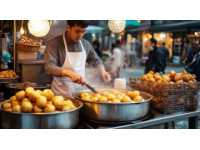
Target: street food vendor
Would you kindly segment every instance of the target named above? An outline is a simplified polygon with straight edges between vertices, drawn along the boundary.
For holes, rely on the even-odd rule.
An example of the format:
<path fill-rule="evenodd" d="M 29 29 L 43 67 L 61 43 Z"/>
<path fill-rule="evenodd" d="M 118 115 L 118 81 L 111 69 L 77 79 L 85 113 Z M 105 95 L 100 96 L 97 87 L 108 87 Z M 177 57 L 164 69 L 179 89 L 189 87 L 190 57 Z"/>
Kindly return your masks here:
<path fill-rule="evenodd" d="M 66 32 L 62 35 L 56 37 L 48 41 L 44 54 L 44 60 L 45 70 L 47 74 L 53 75 L 53 80 L 51 88 L 55 95 L 70 96 L 75 90 L 79 86 L 84 84 L 85 80 L 85 70 L 86 62 L 91 65 L 98 69 L 101 76 L 105 82 L 110 82 L 111 78 L 109 74 L 105 70 L 101 60 L 96 53 L 92 46 L 89 42 L 82 38 L 85 33 L 90 21 L 88 20 L 68 20 L 66 27 Z"/>

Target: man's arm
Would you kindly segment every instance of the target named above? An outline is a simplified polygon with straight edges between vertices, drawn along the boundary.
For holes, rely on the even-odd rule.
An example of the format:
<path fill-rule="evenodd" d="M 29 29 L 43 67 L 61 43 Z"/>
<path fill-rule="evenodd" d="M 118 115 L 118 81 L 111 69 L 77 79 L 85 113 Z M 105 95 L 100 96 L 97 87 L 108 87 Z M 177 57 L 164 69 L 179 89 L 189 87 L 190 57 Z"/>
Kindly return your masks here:
<path fill-rule="evenodd" d="M 57 77 L 61 77 L 61 75 L 62 67 L 59 67 L 58 64 L 58 47 L 56 47 L 54 43 L 50 41 L 50 42 L 47 43 L 46 48 L 44 54 L 44 60 L 45 70 L 47 74 L 50 74 Z"/>

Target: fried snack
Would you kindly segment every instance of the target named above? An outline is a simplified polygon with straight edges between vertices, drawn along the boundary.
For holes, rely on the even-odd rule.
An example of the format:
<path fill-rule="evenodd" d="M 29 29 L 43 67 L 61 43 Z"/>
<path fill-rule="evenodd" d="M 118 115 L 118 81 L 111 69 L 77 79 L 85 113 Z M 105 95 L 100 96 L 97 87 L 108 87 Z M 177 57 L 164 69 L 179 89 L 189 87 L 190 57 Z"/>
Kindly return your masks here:
<path fill-rule="evenodd" d="M 7 71 L 1 71 L 0 74 L 0 78 L 18 78 L 18 76 L 14 71 L 10 70 L 5 70 Z"/>
<path fill-rule="evenodd" d="M 34 87 L 34 85 L 32 83 L 28 82 L 23 82 L 25 83 L 20 83 L 16 85 L 11 86 L 14 88 L 21 88 Z"/>
<path fill-rule="evenodd" d="M 38 41 L 34 41 L 34 40 L 29 38 L 25 36 L 23 36 L 19 41 L 18 43 L 21 44 L 29 45 L 36 46 L 41 46 L 42 44 L 42 40 Z"/>

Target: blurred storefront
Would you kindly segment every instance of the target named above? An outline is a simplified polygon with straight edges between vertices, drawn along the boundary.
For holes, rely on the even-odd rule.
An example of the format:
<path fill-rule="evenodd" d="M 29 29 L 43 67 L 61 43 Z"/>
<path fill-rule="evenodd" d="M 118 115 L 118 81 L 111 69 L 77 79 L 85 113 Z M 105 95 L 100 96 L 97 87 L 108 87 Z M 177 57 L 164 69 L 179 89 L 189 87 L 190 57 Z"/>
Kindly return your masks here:
<path fill-rule="evenodd" d="M 198 20 L 177 20 L 179 21 L 173 20 L 164 20 L 158 23 L 157 21 L 152 21 L 152 25 L 153 24 L 150 30 L 150 32 L 155 34 L 158 33 L 162 32 L 169 33 L 170 37 L 168 38 L 171 43 L 172 40 L 172 46 L 171 61 L 178 64 L 181 63 L 181 57 L 183 49 L 183 46 L 187 39 L 194 45 L 193 50 L 195 51 L 198 46 L 200 40 L 199 38 L 198 31 L 200 31 L 200 21 Z M 168 49 L 170 49 L 169 45 L 168 44 Z M 167 41 L 166 44 L 167 46 Z"/>
<path fill-rule="evenodd" d="M 158 44 L 158 47 L 160 47 L 164 41 L 166 43 L 166 47 L 168 48 L 170 53 L 170 57 L 169 61 L 173 62 L 178 64 L 181 63 L 181 57 L 184 43 L 188 38 L 194 46 L 194 50 L 195 49 L 197 48 L 200 41 L 200 21 L 198 20 L 146 20 L 142 21 L 141 19 L 141 27 L 134 28 L 130 29 L 126 29 L 126 34 L 130 34 L 134 37 L 136 38 L 140 38 L 140 39 L 142 43 L 142 51 L 144 56 L 148 51 L 149 47 L 149 39 L 153 37 L 157 40 Z"/>

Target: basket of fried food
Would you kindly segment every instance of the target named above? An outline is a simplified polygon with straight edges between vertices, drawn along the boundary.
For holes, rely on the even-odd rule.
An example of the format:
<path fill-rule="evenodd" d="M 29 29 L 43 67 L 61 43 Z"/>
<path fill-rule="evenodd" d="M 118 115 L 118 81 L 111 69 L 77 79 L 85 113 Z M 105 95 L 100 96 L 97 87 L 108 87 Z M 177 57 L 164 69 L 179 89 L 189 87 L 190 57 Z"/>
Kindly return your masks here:
<path fill-rule="evenodd" d="M 165 74 L 161 75 L 159 73 L 155 73 L 151 71 L 144 75 L 142 75 L 140 79 L 135 80 L 135 82 L 136 83 L 130 83 L 130 84 L 132 88 L 138 87 L 139 89 L 150 93 L 154 96 L 152 100 L 151 101 L 151 107 L 152 107 L 161 112 L 166 114 L 167 113 L 171 113 L 179 111 L 188 110 L 196 110 L 198 106 L 198 103 L 197 94 L 199 90 L 200 84 L 196 80 L 196 76 L 191 74 L 189 74 L 184 70 L 183 69 L 182 73 L 177 73 L 174 71 L 170 71 L 169 74 Z M 134 80 L 130 80 L 130 82 L 134 82 Z"/>
<path fill-rule="evenodd" d="M 0 74 L 0 78 L 18 78 L 19 76 L 12 70 L 7 70 L 5 71 L 1 71 Z"/>
<path fill-rule="evenodd" d="M 38 41 L 36 41 L 32 39 L 25 36 L 24 36 L 17 42 L 19 43 L 16 43 L 17 50 L 18 52 L 29 53 L 37 53 L 39 50 L 42 44 L 42 40 Z"/>
<path fill-rule="evenodd" d="M 170 71 L 169 74 L 165 74 L 161 75 L 159 73 L 155 73 L 152 71 L 150 71 L 150 72 L 144 75 L 142 75 L 141 80 L 141 82 L 144 83 L 140 85 L 146 86 L 147 90 L 154 95 L 164 96 L 173 95 L 182 95 L 184 91 L 184 84 L 186 81 L 182 78 L 183 74 L 177 73 L 173 72 L 175 71 Z M 193 78 L 192 79 L 193 81 Z"/>

